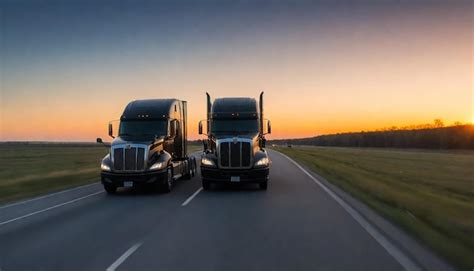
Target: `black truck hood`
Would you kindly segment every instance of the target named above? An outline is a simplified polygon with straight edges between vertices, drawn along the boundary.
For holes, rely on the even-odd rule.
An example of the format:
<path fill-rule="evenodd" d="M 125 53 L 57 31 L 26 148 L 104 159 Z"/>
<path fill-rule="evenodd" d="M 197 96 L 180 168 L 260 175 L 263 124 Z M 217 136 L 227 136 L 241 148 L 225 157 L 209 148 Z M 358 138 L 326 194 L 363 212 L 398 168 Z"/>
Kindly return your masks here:
<path fill-rule="evenodd" d="M 259 135 L 258 132 L 254 132 L 256 133 L 237 134 L 223 134 L 213 135 L 214 138 L 218 140 L 221 139 L 222 139 L 235 138 L 233 137 L 239 138 L 256 139 L 258 136 Z"/>
<path fill-rule="evenodd" d="M 165 138 L 161 137 L 156 139 L 152 139 L 143 137 L 137 137 L 119 136 L 114 139 L 111 143 L 112 147 L 117 145 L 130 144 L 135 144 L 154 145 L 158 145 L 163 143 Z"/>

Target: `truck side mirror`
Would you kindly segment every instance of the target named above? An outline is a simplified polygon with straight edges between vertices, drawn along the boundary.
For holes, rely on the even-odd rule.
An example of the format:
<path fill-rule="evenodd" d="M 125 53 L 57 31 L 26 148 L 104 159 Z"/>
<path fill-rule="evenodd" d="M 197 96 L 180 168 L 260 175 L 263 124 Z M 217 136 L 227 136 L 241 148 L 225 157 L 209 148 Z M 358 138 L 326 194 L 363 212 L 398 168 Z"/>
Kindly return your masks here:
<path fill-rule="evenodd" d="M 172 121 L 169 122 L 168 136 L 169 138 L 173 138 L 174 136 L 174 122 Z"/>
<path fill-rule="evenodd" d="M 177 136 L 179 136 L 180 126 L 180 124 L 178 120 L 175 120 L 173 121 L 175 125 L 174 126 L 174 134 L 175 138 Z"/>
<path fill-rule="evenodd" d="M 102 144 L 103 142 L 104 141 L 100 138 L 97 138 L 96 141 L 96 143 Z"/>
<path fill-rule="evenodd" d="M 108 133 L 110 137 L 115 138 L 113 135 L 113 128 L 112 123 L 109 123 L 108 126 Z"/>
<path fill-rule="evenodd" d="M 267 133 L 270 134 L 271 134 L 271 129 L 272 131 L 271 127 L 271 123 L 270 120 L 268 120 L 267 125 Z"/>
<path fill-rule="evenodd" d="M 168 136 L 169 138 L 173 138 L 176 137 L 177 133 L 177 127 L 178 129 L 177 122 L 176 120 L 173 120 L 169 122 L 169 129 Z"/>
<path fill-rule="evenodd" d="M 198 131 L 199 135 L 202 135 L 203 132 L 202 121 L 199 121 L 198 127 Z"/>

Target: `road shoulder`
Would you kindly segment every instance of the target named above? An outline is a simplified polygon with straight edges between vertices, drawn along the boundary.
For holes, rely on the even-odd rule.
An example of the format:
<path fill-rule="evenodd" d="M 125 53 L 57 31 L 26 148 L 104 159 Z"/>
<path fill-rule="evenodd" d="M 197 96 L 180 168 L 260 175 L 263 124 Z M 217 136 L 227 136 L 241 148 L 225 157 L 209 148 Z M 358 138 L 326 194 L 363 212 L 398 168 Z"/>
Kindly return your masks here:
<path fill-rule="evenodd" d="M 413 261 L 420 265 L 424 270 L 455 270 L 451 265 L 432 252 L 429 248 L 419 242 L 392 223 L 384 218 L 366 205 L 331 183 L 321 176 L 304 165 L 296 161 L 294 161 L 343 200 L 354 209 L 384 235 L 388 239 L 408 256 Z M 272 151 L 284 157 L 288 158 L 287 156 L 277 151 L 273 150 Z"/>

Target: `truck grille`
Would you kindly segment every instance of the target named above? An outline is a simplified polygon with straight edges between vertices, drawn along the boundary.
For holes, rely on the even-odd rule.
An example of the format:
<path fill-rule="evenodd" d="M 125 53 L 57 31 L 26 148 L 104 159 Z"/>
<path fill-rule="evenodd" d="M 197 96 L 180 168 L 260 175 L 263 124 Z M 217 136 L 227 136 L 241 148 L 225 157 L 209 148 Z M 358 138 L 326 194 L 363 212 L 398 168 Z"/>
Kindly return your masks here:
<path fill-rule="evenodd" d="M 123 170 L 126 171 L 130 171 L 145 170 L 145 148 L 141 147 L 136 147 L 124 148 L 120 147 L 118 148 L 114 148 L 113 154 L 114 162 L 114 169 L 119 171 Z"/>
<path fill-rule="evenodd" d="M 220 161 L 220 166 L 224 168 L 247 168 L 251 166 L 251 142 L 244 142 L 240 141 L 238 142 L 224 142 L 220 143 L 220 148 L 219 146 L 220 153 L 219 157 Z"/>

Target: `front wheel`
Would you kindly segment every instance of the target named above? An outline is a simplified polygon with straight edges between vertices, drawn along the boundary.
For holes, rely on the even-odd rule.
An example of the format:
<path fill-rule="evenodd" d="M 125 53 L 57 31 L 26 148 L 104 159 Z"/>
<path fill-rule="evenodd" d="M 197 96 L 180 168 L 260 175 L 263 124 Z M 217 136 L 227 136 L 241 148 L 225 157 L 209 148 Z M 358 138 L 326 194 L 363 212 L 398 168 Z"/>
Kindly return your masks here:
<path fill-rule="evenodd" d="M 267 181 L 259 183 L 259 186 L 260 190 L 267 190 L 268 182 Z"/>
<path fill-rule="evenodd" d="M 117 187 L 113 185 L 109 184 L 104 184 L 104 188 L 107 193 L 110 194 L 115 194 L 117 190 Z"/>
<path fill-rule="evenodd" d="M 173 175 L 172 168 L 169 168 L 167 171 L 167 178 L 162 184 L 161 190 L 165 193 L 167 193 L 171 192 L 172 187 Z"/>

